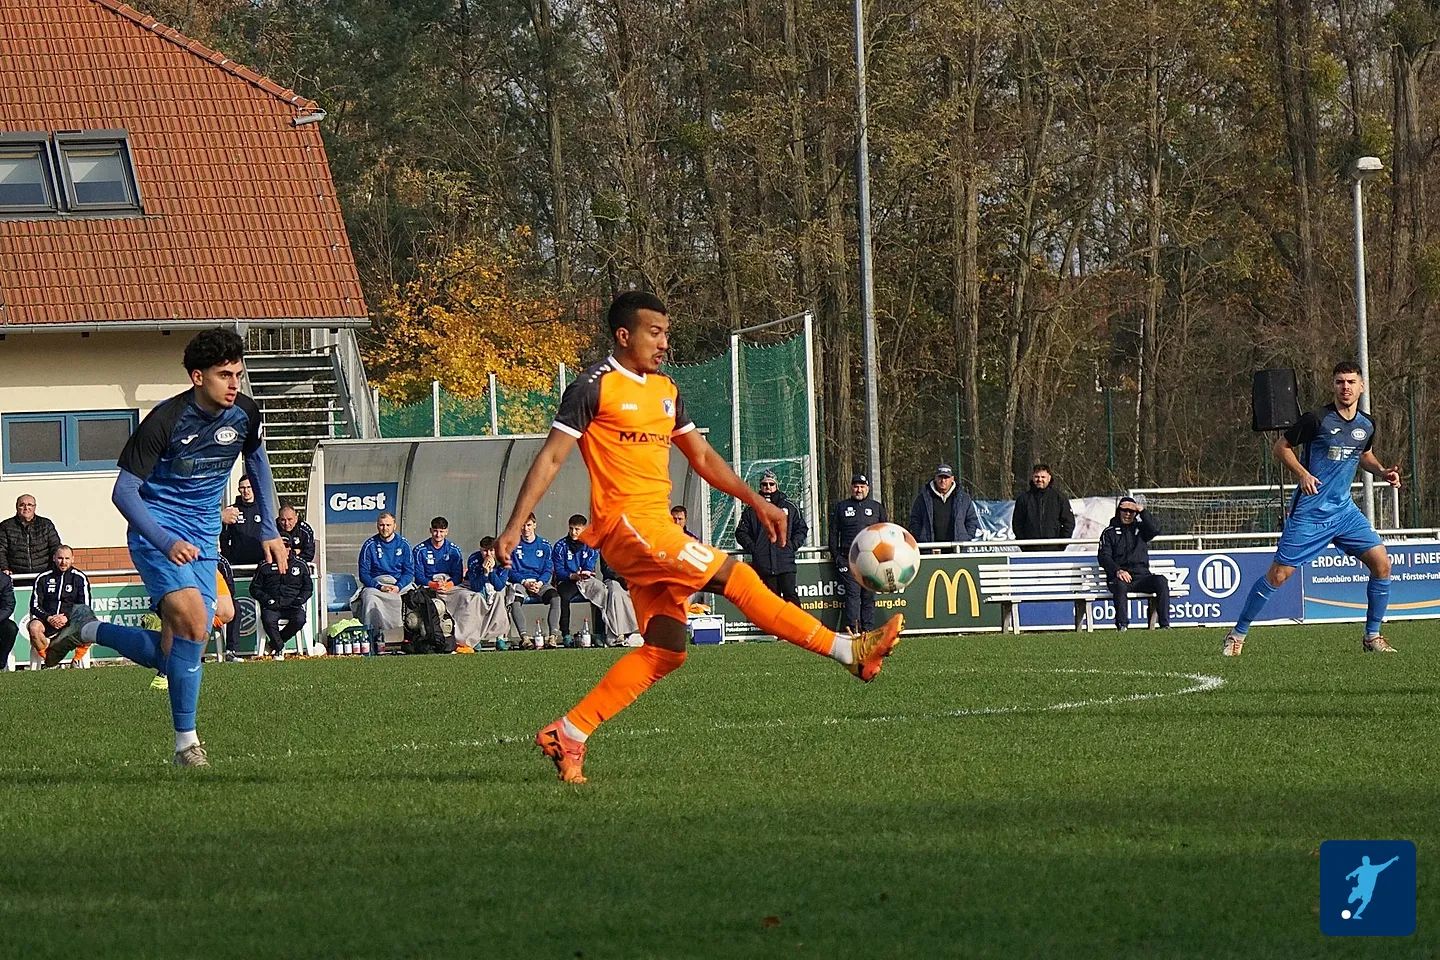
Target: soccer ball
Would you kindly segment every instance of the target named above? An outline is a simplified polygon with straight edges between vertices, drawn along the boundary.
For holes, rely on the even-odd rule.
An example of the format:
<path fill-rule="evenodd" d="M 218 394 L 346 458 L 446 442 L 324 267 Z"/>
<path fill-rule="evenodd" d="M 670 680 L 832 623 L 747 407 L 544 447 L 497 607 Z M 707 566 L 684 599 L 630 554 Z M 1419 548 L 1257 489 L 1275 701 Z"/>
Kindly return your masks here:
<path fill-rule="evenodd" d="M 848 558 L 851 572 L 865 588 L 878 592 L 890 593 L 902 591 L 918 574 L 921 560 L 916 541 L 909 531 L 894 523 L 878 523 L 865 528 L 856 537 L 851 546 Z"/>

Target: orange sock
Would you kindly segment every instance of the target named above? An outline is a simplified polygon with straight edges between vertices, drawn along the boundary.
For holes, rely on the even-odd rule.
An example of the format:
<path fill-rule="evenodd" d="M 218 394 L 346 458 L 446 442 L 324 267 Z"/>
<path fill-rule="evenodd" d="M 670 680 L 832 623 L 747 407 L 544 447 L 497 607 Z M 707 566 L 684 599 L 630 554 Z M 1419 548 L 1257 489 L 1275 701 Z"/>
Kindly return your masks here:
<path fill-rule="evenodd" d="M 825 656 L 831 655 L 836 636 L 815 618 L 798 607 L 782 599 L 767 588 L 753 569 L 745 563 L 737 562 L 731 571 L 723 595 L 736 604 L 750 621 L 765 631 L 783 640 Z"/>
<path fill-rule="evenodd" d="M 687 654 L 668 650 L 647 643 L 632 650 L 615 663 L 600 681 L 565 717 L 587 737 L 603 722 L 617 714 L 636 700 L 642 693 L 657 681 L 683 664 Z"/>

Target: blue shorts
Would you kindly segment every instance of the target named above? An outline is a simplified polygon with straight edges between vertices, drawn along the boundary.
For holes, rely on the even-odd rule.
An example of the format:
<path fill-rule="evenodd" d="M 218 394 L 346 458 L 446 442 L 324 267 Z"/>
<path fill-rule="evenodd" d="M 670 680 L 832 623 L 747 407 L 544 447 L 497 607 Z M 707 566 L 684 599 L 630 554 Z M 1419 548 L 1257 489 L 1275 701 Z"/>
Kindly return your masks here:
<path fill-rule="evenodd" d="M 129 536 L 127 540 L 131 558 L 145 585 L 152 602 L 158 607 L 164 595 L 183 589 L 198 589 L 206 606 L 206 623 L 213 621 L 217 595 L 216 585 L 218 562 L 216 558 L 200 558 L 185 565 L 177 565 L 140 536 Z"/>
<path fill-rule="evenodd" d="M 1376 546 L 1382 545 L 1383 541 L 1358 507 L 1353 506 L 1329 518 L 1319 521 L 1289 518 L 1279 541 L 1274 561 L 1285 566 L 1298 567 L 1314 559 L 1332 543 L 1343 552 L 1357 557 Z"/>

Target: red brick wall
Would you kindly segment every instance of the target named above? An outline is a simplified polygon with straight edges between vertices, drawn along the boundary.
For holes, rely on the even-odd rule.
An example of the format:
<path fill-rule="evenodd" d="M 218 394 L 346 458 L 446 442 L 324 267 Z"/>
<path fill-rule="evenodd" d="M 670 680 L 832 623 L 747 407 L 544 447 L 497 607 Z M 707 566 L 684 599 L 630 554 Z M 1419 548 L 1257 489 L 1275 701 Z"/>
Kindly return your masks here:
<path fill-rule="evenodd" d="M 92 571 L 126 569 L 132 569 L 133 565 L 127 547 L 86 548 L 74 548 L 75 566 L 88 574 Z M 91 577 L 92 582 L 98 583 L 121 582 L 134 579 L 134 577 Z"/>

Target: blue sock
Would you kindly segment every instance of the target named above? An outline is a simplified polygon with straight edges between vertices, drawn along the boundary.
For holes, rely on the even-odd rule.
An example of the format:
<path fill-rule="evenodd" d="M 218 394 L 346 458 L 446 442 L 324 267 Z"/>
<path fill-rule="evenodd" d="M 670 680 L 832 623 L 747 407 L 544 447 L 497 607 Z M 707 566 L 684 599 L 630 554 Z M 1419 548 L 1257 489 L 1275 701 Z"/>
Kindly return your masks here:
<path fill-rule="evenodd" d="M 173 641 L 172 648 L 166 668 L 169 681 L 169 695 L 175 732 L 187 732 L 196 730 L 196 712 L 201 684 L 203 643 L 177 637 Z"/>
<path fill-rule="evenodd" d="M 1239 619 L 1233 630 L 1234 633 L 1245 636 L 1252 622 L 1260 613 L 1277 588 L 1270 585 L 1267 578 L 1262 575 L 1252 586 Z"/>
<path fill-rule="evenodd" d="M 96 629 L 96 641 L 103 646 L 110 647 L 137 664 L 154 669 L 161 668 L 160 633 L 106 622 L 100 622 Z"/>
<path fill-rule="evenodd" d="M 1382 624 L 1388 605 L 1391 581 L 1389 577 L 1383 579 L 1371 577 L 1368 583 L 1367 590 L 1368 607 L 1365 628 L 1366 638 L 1380 634 Z"/>

